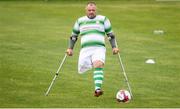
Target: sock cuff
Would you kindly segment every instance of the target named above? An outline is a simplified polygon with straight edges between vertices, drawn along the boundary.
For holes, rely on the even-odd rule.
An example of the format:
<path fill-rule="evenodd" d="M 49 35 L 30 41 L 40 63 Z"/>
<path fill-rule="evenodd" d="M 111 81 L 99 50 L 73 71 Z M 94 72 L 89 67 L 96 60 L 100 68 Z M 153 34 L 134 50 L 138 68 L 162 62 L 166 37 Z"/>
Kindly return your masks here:
<path fill-rule="evenodd" d="M 95 71 L 102 71 L 104 69 L 102 68 L 95 68 Z"/>

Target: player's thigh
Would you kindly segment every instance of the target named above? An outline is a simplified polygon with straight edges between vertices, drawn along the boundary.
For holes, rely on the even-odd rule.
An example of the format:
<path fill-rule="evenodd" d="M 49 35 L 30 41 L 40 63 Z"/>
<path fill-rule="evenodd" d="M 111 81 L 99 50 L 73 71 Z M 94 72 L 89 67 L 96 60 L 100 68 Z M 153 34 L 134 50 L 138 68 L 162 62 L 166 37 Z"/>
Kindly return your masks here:
<path fill-rule="evenodd" d="M 100 67 L 100 68 L 104 66 L 106 54 L 106 49 L 104 47 L 100 47 L 98 48 L 97 48 L 94 52 L 92 56 L 93 67 L 98 68 L 96 67 Z"/>

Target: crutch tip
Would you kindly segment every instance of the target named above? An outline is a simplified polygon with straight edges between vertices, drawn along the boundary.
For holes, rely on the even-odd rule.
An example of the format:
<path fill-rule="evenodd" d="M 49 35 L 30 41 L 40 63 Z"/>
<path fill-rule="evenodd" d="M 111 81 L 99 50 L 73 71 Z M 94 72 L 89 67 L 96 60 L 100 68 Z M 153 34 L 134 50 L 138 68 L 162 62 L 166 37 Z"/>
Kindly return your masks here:
<path fill-rule="evenodd" d="M 48 96 L 47 92 L 46 94 L 45 92 L 45 96 Z"/>

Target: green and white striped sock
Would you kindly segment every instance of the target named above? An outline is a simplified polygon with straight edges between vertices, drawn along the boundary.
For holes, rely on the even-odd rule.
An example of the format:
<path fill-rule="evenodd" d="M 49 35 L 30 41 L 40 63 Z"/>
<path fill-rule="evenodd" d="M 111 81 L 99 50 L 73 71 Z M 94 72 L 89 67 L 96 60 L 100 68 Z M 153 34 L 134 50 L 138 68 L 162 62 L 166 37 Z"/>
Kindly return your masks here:
<path fill-rule="evenodd" d="M 95 85 L 95 90 L 100 89 L 101 89 L 101 88 L 103 81 L 104 76 L 103 75 L 103 68 L 95 68 L 94 73 L 94 78 L 93 76 Z"/>

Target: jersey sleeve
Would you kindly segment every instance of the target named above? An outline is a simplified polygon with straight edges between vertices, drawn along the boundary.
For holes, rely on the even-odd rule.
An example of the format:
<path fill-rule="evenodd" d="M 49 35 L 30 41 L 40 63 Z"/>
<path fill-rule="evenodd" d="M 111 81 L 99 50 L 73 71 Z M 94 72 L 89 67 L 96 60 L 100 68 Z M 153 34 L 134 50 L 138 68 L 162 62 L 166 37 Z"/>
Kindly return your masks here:
<path fill-rule="evenodd" d="M 72 34 L 73 35 L 77 35 L 78 37 L 79 33 L 80 33 L 78 20 L 77 20 L 74 25 L 73 27 Z"/>
<path fill-rule="evenodd" d="M 113 31 L 112 32 L 112 27 L 110 21 L 107 17 L 105 17 L 104 24 L 106 34 L 112 33 Z"/>

